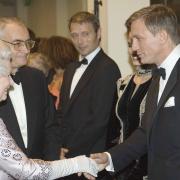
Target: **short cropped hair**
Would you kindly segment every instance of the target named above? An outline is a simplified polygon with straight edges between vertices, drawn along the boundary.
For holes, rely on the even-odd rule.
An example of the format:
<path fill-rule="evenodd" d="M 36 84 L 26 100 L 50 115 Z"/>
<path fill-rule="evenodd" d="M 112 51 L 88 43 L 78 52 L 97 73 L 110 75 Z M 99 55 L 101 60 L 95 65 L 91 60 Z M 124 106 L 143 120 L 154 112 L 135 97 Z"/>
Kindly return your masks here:
<path fill-rule="evenodd" d="M 147 29 L 154 35 L 155 35 L 162 30 L 165 30 L 168 34 L 172 41 L 173 42 L 177 45 L 180 41 L 178 22 L 177 17 L 174 11 L 170 8 L 165 5 L 161 4 L 155 4 L 141 9 L 133 13 L 127 20 L 125 24 L 127 28 L 128 33 L 129 32 L 131 28 L 131 24 L 136 20 L 141 19 L 143 20 L 145 24 Z"/>
<path fill-rule="evenodd" d="M 93 14 L 89 12 L 84 11 L 80 11 L 82 12 L 79 12 L 75 14 L 71 17 L 69 21 L 69 26 L 68 24 L 69 28 L 70 31 L 71 27 L 71 24 L 74 23 L 80 23 L 78 24 L 87 23 L 91 23 L 93 26 L 96 33 L 100 27 L 100 23 L 98 18 Z"/>

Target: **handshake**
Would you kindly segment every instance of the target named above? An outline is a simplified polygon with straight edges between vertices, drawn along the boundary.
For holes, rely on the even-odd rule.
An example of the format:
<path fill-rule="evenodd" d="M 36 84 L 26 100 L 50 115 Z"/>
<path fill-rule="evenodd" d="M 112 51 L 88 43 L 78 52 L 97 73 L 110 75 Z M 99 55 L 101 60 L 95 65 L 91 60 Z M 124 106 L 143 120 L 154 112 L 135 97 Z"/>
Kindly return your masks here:
<path fill-rule="evenodd" d="M 103 170 L 109 165 L 109 161 L 108 156 L 106 153 L 97 153 L 95 154 L 91 154 L 89 158 L 85 156 L 78 156 L 72 159 L 74 159 L 75 160 L 78 167 L 78 172 L 81 172 L 77 174 L 79 175 L 77 176 L 81 176 L 82 172 L 87 179 L 91 180 L 95 180 L 95 177 L 97 177 L 97 173 Z"/>

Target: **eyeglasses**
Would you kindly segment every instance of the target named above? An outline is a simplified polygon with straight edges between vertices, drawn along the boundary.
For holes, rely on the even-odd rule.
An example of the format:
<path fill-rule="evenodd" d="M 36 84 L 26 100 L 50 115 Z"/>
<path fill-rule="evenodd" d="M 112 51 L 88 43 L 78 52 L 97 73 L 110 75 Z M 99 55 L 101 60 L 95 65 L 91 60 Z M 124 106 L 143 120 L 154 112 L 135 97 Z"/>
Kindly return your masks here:
<path fill-rule="evenodd" d="M 13 42 L 10 42 L 0 39 L 2 41 L 9 44 L 13 45 L 14 49 L 18 51 L 19 50 L 23 47 L 25 46 L 28 50 L 32 49 L 34 47 L 35 43 L 35 41 L 33 40 L 20 41 L 19 39 L 18 41 L 11 43 Z"/>

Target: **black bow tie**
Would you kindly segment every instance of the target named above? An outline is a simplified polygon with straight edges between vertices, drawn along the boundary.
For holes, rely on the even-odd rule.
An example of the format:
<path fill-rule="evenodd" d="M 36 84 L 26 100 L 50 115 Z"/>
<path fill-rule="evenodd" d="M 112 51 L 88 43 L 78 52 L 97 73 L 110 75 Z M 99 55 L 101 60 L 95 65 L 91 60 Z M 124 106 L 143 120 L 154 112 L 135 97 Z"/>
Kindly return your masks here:
<path fill-rule="evenodd" d="M 86 65 L 88 64 L 88 60 L 85 58 L 83 59 L 80 61 L 79 62 L 81 66 L 83 64 Z"/>
<path fill-rule="evenodd" d="M 11 77 L 15 83 L 19 85 L 20 83 L 20 78 L 17 72 L 15 75 L 11 75 Z"/>
<path fill-rule="evenodd" d="M 165 80 L 166 76 L 166 72 L 164 68 L 155 68 L 153 71 L 153 75 L 162 77 L 163 80 Z"/>

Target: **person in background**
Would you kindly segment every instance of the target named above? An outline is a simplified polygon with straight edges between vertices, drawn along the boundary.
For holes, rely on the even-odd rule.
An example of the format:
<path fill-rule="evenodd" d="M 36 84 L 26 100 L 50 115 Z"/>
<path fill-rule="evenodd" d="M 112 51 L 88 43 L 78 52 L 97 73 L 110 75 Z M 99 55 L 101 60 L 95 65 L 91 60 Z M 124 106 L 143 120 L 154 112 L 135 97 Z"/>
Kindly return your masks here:
<path fill-rule="evenodd" d="M 131 18 L 126 23 L 127 30 L 128 50 L 132 64 L 136 72 L 123 78 L 120 78 L 117 82 L 118 96 L 118 100 L 116 106 L 116 114 L 120 122 L 121 126 L 119 143 L 122 143 L 142 124 L 141 120 L 145 110 L 145 102 L 146 96 L 149 86 L 151 82 L 152 72 L 152 65 L 143 65 L 140 58 L 138 56 L 137 51 L 132 51 L 132 39 L 129 24 L 131 24 Z M 118 172 L 116 176 L 118 180 L 142 180 L 147 174 L 147 155 L 145 155 L 140 158 L 134 161 L 122 171 Z"/>
<path fill-rule="evenodd" d="M 137 54 L 143 64 L 155 64 L 157 67 L 153 74 L 152 82 L 149 87 L 146 99 L 145 112 L 142 118 L 142 126 L 135 130 L 133 134 L 123 143 L 108 150 L 108 153 L 102 153 L 91 155 L 99 165 L 99 171 L 106 167 L 110 170 L 115 171 L 121 170 L 129 164 L 132 160 L 137 159 L 144 154 L 148 152 L 148 180 L 176 180 L 180 179 L 180 173 L 179 169 L 180 159 L 180 133 L 179 129 L 180 125 L 180 113 L 179 109 L 180 105 L 180 39 L 178 28 L 179 27 L 176 15 L 171 8 L 161 4 L 156 4 L 141 9 L 130 16 L 131 21 L 130 26 L 130 31 L 132 39 L 132 50 L 137 52 Z"/>
<path fill-rule="evenodd" d="M 51 69 L 49 73 L 48 79 L 50 79 L 48 85 L 49 92 L 51 93 L 54 98 L 56 109 L 58 109 L 59 105 L 60 97 L 59 99 L 60 95 L 61 83 L 62 85 L 64 71 L 68 65 L 70 63 L 78 60 L 79 55 L 77 51 L 72 43 L 70 39 L 60 36 L 52 36 L 45 41 L 40 42 L 39 47 L 39 52 L 40 52 L 47 56 L 50 64 L 51 65 Z"/>
<path fill-rule="evenodd" d="M 41 48 L 45 46 L 43 45 L 42 47 L 42 44 L 45 44 L 46 43 L 48 38 L 46 37 L 36 37 L 35 40 L 35 44 L 33 48 L 32 47 L 33 51 L 31 52 L 40 52 L 41 53 L 42 52 Z"/>
<path fill-rule="evenodd" d="M 0 111 L 1 117 L 6 125 L 8 130 L 14 139 L 17 144 L 22 150 L 29 158 L 38 158 L 43 159 L 54 160 L 59 159 L 59 145 L 57 140 L 59 131 L 58 130 L 59 127 L 55 117 L 55 108 L 52 100 L 48 91 L 47 85 L 45 77 L 41 71 L 26 66 L 27 62 L 27 57 L 30 53 L 30 49 L 34 46 L 34 41 L 30 39 L 28 31 L 26 27 L 22 21 L 17 18 L 13 17 L 0 17 L 0 40 L 10 46 L 12 52 L 11 65 L 12 69 L 11 74 L 14 82 L 13 86 L 9 89 L 9 94 L 6 101 L 2 102 L 0 106 Z"/>
<path fill-rule="evenodd" d="M 100 152 L 106 149 L 106 145 L 107 135 L 114 99 L 116 92 L 116 81 L 121 75 L 118 66 L 111 58 L 106 55 L 100 46 L 101 32 L 99 22 L 95 15 L 88 12 L 79 12 L 72 16 L 69 22 L 69 28 L 72 41 L 80 55 L 80 61 L 76 61 L 70 64 L 65 70 L 60 95 L 60 108 L 58 111 L 58 116 L 60 124 L 61 140 L 62 149 L 61 150 L 61 158 L 67 158 L 76 156 L 82 154 L 88 155 L 94 152 Z M 72 177 L 67 179 L 77 179 L 77 175 Z M 103 178 L 104 174 L 99 178 Z M 107 177 L 108 180 L 111 177 Z"/>
<path fill-rule="evenodd" d="M 42 53 L 34 52 L 35 53 L 31 53 L 28 55 L 28 59 L 27 66 L 38 69 L 42 71 L 44 73 L 45 77 L 48 77 L 49 71 L 51 68 L 50 64 L 47 57 L 43 54 Z"/>
<path fill-rule="evenodd" d="M 35 44 L 32 49 L 31 47 L 31 51 L 30 49 L 31 53 L 36 52 L 36 48 L 35 50 L 36 44 L 36 36 L 33 30 L 29 28 L 27 28 L 29 33 L 29 36 L 31 40 L 35 41 Z"/>
<path fill-rule="evenodd" d="M 73 158 L 64 160 L 50 161 L 45 161 L 38 159 L 29 159 L 22 151 L 18 146 L 8 131 L 5 124 L 1 118 L 1 113 L 0 115 L 0 165 L 0 179 L 4 180 L 8 180 L 19 179 L 17 180 L 27 179 L 31 180 L 33 179 L 46 180 L 54 179 L 78 172 L 84 172 L 89 173 L 94 176 L 96 176 L 97 170 L 96 164 L 90 159 L 84 156 L 80 156 Z M 10 48 L 6 45 L 0 41 L 0 103 L 6 100 L 9 88 L 13 85 L 13 81 L 10 76 L 11 70 L 10 60 L 11 58 L 11 52 Z"/>

